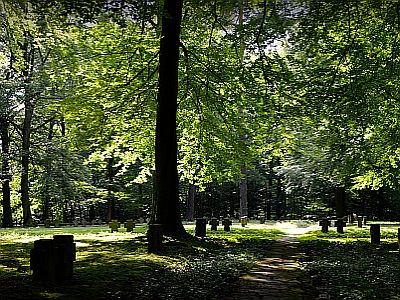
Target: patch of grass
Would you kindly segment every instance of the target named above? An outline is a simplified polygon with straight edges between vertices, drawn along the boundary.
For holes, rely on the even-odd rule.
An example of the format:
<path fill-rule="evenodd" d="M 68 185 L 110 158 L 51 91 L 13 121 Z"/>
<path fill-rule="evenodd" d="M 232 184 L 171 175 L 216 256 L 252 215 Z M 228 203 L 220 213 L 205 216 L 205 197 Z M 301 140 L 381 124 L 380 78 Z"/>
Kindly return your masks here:
<path fill-rule="evenodd" d="M 400 293 L 400 273 L 399 252 L 397 242 L 397 238 L 394 230 L 386 230 L 381 233 L 385 239 L 379 246 L 371 245 L 369 239 L 369 230 L 363 229 L 348 229 L 343 235 L 331 231 L 325 234 L 315 231 L 306 236 L 301 239 L 301 246 L 306 255 L 304 257 L 302 262 L 304 267 L 312 277 L 314 284 L 321 294 L 329 295 L 330 299 L 336 299 L 340 300 L 351 299 L 363 299 L 367 300 L 374 299 L 396 299 Z"/>
<path fill-rule="evenodd" d="M 259 257 L 266 255 L 266 251 L 281 232 L 274 230 L 254 230 L 246 228 L 234 228 L 228 233 L 221 231 L 214 232 L 208 231 L 206 238 L 185 240 L 165 239 L 162 255 L 148 255 L 145 234 L 146 226 L 135 227 L 135 233 L 110 233 L 107 227 L 76 227 L 57 229 L 53 228 L 17 229 L 0 229 L 0 299 L 210 299 L 227 283 L 237 278 L 240 272 L 251 267 Z M 29 252 L 33 245 L 33 241 L 39 238 L 47 238 L 60 233 L 73 234 L 77 247 L 77 260 L 74 264 L 74 279 L 69 283 L 48 287 L 32 282 L 29 267 Z M 188 232 L 193 232 L 193 226 L 188 226 Z"/>

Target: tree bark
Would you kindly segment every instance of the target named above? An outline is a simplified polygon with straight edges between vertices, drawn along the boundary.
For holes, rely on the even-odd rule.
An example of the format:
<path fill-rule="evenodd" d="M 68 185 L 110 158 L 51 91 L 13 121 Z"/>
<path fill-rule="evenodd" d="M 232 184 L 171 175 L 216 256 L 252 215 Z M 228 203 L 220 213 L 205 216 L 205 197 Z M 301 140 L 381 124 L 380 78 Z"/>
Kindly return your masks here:
<path fill-rule="evenodd" d="M 31 211 L 29 195 L 29 174 L 30 152 L 30 146 L 31 126 L 33 114 L 34 109 L 30 99 L 26 99 L 25 104 L 25 111 L 23 127 L 22 132 L 22 142 L 21 165 L 22 170 L 21 175 L 21 198 L 23 214 L 23 226 L 28 227 L 33 225 L 33 221 Z"/>
<path fill-rule="evenodd" d="M 107 200 L 108 204 L 107 217 L 107 222 L 111 222 L 111 220 L 116 219 L 116 209 L 115 200 L 113 192 L 113 188 L 115 172 L 113 168 L 114 159 L 112 156 L 111 158 L 107 158 L 107 195 L 108 199 Z"/>
<path fill-rule="evenodd" d="M 189 187 L 187 200 L 186 219 L 189 221 L 193 221 L 194 217 L 195 199 L 195 186 L 194 184 L 190 184 Z"/>
<path fill-rule="evenodd" d="M 161 39 L 160 43 L 159 76 L 157 102 L 156 134 L 155 141 L 155 166 L 154 199 L 155 222 L 161 224 L 163 233 L 170 236 L 182 236 L 186 234 L 185 230 L 182 223 L 179 201 L 179 182 L 177 168 L 177 145 L 176 124 L 178 85 L 179 46 L 180 24 L 181 24 L 183 0 L 165 0 L 163 10 Z"/>
<path fill-rule="evenodd" d="M 248 208 L 247 203 L 248 205 L 247 194 L 247 169 L 245 165 L 241 165 L 240 168 L 241 177 L 239 185 L 240 187 L 240 217 L 243 217 L 248 216 Z"/>
<path fill-rule="evenodd" d="M 2 177 L 1 175 L 2 189 L 2 206 L 3 212 L 2 227 L 13 227 L 12 213 L 11 206 L 11 200 L 10 183 L 11 179 L 10 168 L 9 146 L 10 142 L 9 131 L 9 126 L 10 124 L 7 118 L 0 118 L 0 128 L 1 132 L 0 134 L 2 145 L 2 167 L 1 171 Z"/>
<path fill-rule="evenodd" d="M 345 187 L 338 186 L 337 188 L 336 186 L 335 196 L 336 216 L 338 218 L 343 218 L 346 214 L 346 192 Z"/>

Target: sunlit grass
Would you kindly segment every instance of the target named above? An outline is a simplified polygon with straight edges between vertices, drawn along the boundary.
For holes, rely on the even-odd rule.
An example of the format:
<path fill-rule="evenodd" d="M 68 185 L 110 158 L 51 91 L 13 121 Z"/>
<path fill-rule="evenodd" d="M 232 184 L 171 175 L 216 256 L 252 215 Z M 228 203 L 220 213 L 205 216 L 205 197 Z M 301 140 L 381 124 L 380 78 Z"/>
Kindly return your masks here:
<path fill-rule="evenodd" d="M 225 233 L 221 226 L 217 232 L 212 232 L 208 229 L 206 238 L 179 241 L 169 238 L 165 240 L 162 255 L 148 254 L 145 234 L 147 226 L 137 226 L 131 234 L 122 229 L 118 232 L 111 233 L 107 226 L 85 227 L 14 229 L 0 229 L 0 299 L 5 295 L 10 299 L 150 299 L 154 298 L 169 299 L 208 299 L 228 282 L 234 279 L 244 270 L 251 267 L 259 257 L 263 256 L 272 243 L 282 232 L 266 225 L 262 228 L 255 224 L 243 229 L 236 223 L 231 232 Z M 55 234 L 73 234 L 77 247 L 77 259 L 74 265 L 75 272 L 73 281 L 64 285 L 45 288 L 32 282 L 29 269 L 29 252 L 33 245 L 34 240 L 41 238 L 50 238 Z M 194 224 L 187 224 L 188 233 L 194 233 Z"/>
<path fill-rule="evenodd" d="M 394 274 L 400 274 L 399 252 L 397 241 L 397 228 L 382 226 L 381 231 L 381 245 L 371 245 L 369 228 L 346 227 L 344 234 L 340 234 L 333 230 L 326 233 L 319 231 L 312 231 L 300 239 L 303 250 L 306 254 L 303 260 L 303 266 L 313 278 L 314 283 L 321 294 L 330 299 L 362 299 L 366 300 L 373 299 L 395 299 L 400 293 L 400 277 Z"/>

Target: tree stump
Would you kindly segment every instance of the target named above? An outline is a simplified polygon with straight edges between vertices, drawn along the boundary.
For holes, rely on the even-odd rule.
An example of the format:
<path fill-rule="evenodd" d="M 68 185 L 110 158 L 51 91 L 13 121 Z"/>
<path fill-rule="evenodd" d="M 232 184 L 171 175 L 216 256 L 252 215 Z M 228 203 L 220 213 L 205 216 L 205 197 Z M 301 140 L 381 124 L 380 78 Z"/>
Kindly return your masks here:
<path fill-rule="evenodd" d="M 152 253 L 157 254 L 161 252 L 162 248 L 163 233 L 162 232 L 162 225 L 160 224 L 149 224 L 149 227 L 147 232 L 148 248 L 148 253 Z"/>
<path fill-rule="evenodd" d="M 380 243 L 380 224 L 372 224 L 371 223 L 370 228 L 371 244 L 379 245 Z"/>

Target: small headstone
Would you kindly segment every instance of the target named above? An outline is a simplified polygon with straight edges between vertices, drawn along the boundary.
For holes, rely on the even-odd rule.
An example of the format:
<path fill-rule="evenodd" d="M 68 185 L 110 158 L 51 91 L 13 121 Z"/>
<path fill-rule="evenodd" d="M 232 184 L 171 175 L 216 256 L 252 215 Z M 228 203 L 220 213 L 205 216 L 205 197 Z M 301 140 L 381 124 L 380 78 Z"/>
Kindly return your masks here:
<path fill-rule="evenodd" d="M 74 238 L 73 235 L 66 234 L 62 234 L 53 236 L 54 241 L 55 255 L 55 263 L 56 281 L 63 281 L 71 279 L 73 275 L 73 263 L 76 259 L 76 245 L 73 241 Z"/>
<path fill-rule="evenodd" d="M 46 284 L 50 284 L 55 282 L 55 278 L 54 247 L 54 243 L 53 239 L 42 239 L 34 241 L 34 248 L 30 250 L 30 269 L 32 270 L 33 280 L 41 282 Z"/>
<path fill-rule="evenodd" d="M 371 244 L 379 245 L 380 243 L 380 224 L 372 224 L 371 223 L 370 228 Z"/>
<path fill-rule="evenodd" d="M 114 233 L 112 232 L 117 231 L 118 233 L 118 229 L 120 226 L 119 222 L 116 220 L 112 220 L 109 224 L 109 228 L 111 228 L 111 233 Z"/>
<path fill-rule="evenodd" d="M 51 224 L 51 220 L 50 219 L 46 219 L 44 222 L 45 229 L 46 228 L 50 228 Z"/>
<path fill-rule="evenodd" d="M 229 232 L 230 230 L 230 226 L 232 225 L 232 221 L 228 218 L 225 218 L 222 223 L 222 224 L 224 227 L 224 231 Z"/>
<path fill-rule="evenodd" d="M 147 230 L 148 249 L 148 253 L 152 253 L 156 254 L 161 252 L 162 248 L 162 242 L 163 238 L 162 229 L 162 225 L 160 224 L 149 224 L 148 231 Z"/>
<path fill-rule="evenodd" d="M 132 232 L 133 230 L 134 227 L 135 229 L 135 224 L 133 220 L 131 219 L 129 219 L 125 222 L 124 227 L 126 228 L 126 232 Z"/>
<path fill-rule="evenodd" d="M 241 226 L 244 227 L 248 224 L 248 217 L 247 216 L 243 216 L 243 218 L 242 216 L 240 220 L 241 222 Z"/>
<path fill-rule="evenodd" d="M 346 223 L 342 220 L 344 219 L 338 219 L 335 223 L 335 227 L 337 227 L 337 232 L 342 234 L 344 233 L 344 229 L 342 228 L 346 227 Z"/>
<path fill-rule="evenodd" d="M 206 228 L 207 222 L 206 218 L 198 218 L 196 219 L 195 232 L 195 236 L 200 237 L 205 237 L 206 235 Z"/>
<path fill-rule="evenodd" d="M 362 216 L 358 216 L 357 218 L 358 228 L 362 228 L 363 226 L 363 217 Z"/>
<path fill-rule="evenodd" d="M 323 218 L 319 223 L 320 226 L 322 227 L 321 230 L 323 233 L 327 233 L 329 230 L 330 222 L 327 218 Z"/>
<path fill-rule="evenodd" d="M 265 216 L 260 216 L 260 220 L 259 218 L 260 224 L 265 224 L 266 219 Z"/>
<path fill-rule="evenodd" d="M 138 220 L 138 222 L 141 224 L 145 222 L 143 221 L 145 221 L 143 217 L 140 217 Z"/>
<path fill-rule="evenodd" d="M 219 221 L 216 217 L 212 217 L 209 223 L 211 225 L 211 229 L 212 231 L 216 231 L 218 226 L 219 226 Z"/>

